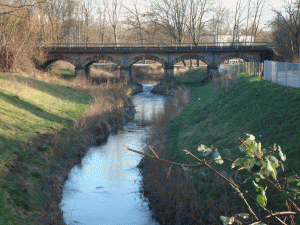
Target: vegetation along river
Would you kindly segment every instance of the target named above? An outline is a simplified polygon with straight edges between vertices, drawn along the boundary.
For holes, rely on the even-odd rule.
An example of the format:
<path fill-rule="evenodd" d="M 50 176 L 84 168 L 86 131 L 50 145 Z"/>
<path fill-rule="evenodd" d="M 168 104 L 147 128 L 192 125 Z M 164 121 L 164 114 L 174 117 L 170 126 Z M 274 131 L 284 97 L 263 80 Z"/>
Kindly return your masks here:
<path fill-rule="evenodd" d="M 123 145 L 136 149 L 140 148 L 144 145 L 144 141 L 150 128 L 146 124 L 150 121 L 160 112 L 164 109 L 165 97 L 149 93 L 154 85 L 143 85 L 144 92 L 133 96 L 133 101 L 136 108 L 136 112 L 134 120 L 128 123 L 120 130 L 116 133 L 110 135 L 107 141 L 100 146 L 90 148 L 80 165 L 75 166 L 70 172 L 69 177 L 65 184 L 63 191 L 63 198 L 60 206 L 63 211 L 65 222 L 70 225 L 81 224 L 91 225 L 102 224 L 108 225 L 111 224 L 129 224 L 146 225 L 159 224 L 153 219 L 146 200 L 141 193 L 141 176 L 137 167 L 142 156 L 129 151 Z"/>

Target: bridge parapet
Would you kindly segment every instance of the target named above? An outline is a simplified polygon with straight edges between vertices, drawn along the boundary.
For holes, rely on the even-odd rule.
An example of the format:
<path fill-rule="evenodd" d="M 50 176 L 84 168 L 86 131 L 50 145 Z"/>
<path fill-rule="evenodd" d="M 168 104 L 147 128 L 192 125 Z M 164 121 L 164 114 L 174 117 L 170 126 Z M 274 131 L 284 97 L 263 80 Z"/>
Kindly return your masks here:
<path fill-rule="evenodd" d="M 250 47 L 266 47 L 270 48 L 274 47 L 274 44 L 270 42 L 205 42 L 201 43 L 60 43 L 44 44 L 39 47 L 44 47 L 52 49 L 67 48 L 71 50 L 73 48 L 87 48 L 85 49 L 92 48 L 115 48 L 116 50 L 122 48 L 171 48 L 190 47 L 188 48 L 203 47 L 207 48 L 210 47 L 234 47 L 236 48 L 245 46 Z"/>

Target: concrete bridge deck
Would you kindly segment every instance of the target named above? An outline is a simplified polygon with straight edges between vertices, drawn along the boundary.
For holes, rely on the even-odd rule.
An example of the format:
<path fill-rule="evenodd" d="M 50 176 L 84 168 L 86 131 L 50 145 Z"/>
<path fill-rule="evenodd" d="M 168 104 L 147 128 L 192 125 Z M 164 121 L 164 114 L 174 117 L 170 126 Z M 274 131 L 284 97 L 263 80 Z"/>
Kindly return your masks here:
<path fill-rule="evenodd" d="M 174 65 L 179 62 L 184 60 L 193 59 L 200 60 L 208 65 L 208 73 L 211 77 L 216 72 L 220 64 L 229 59 L 236 58 L 240 58 L 246 61 L 259 62 L 266 60 L 272 60 L 274 55 L 271 43 L 259 43 L 239 42 L 237 43 L 225 42 L 219 43 L 203 43 L 196 45 L 189 43 L 174 44 L 150 43 L 139 44 L 117 43 L 109 43 L 105 44 L 95 43 L 58 43 L 51 45 L 42 46 L 48 54 L 46 61 L 41 64 L 42 68 L 58 60 L 63 60 L 72 63 L 75 67 L 75 74 L 89 76 L 89 66 L 100 60 L 111 61 L 119 66 L 121 76 L 131 79 L 131 68 L 133 64 L 143 59 L 152 60 L 159 62 L 165 67 L 165 78 L 173 76 Z"/>

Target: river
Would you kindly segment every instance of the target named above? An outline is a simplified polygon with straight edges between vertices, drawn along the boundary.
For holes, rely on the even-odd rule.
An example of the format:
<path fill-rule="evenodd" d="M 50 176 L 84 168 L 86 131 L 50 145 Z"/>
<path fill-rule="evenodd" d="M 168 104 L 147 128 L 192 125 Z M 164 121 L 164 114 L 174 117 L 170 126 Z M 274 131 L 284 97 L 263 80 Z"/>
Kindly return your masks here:
<path fill-rule="evenodd" d="M 136 149 L 140 149 L 144 145 L 144 141 L 150 128 L 147 124 L 160 112 L 164 110 L 165 97 L 149 93 L 154 85 L 143 85 L 144 92 L 133 96 L 133 101 L 136 108 L 136 113 L 133 121 L 129 122 L 120 130 L 115 133 L 110 135 L 107 141 L 100 146 L 90 148 L 80 164 L 73 167 L 65 184 L 63 190 L 63 197 L 60 206 L 63 212 L 65 222 L 70 225 L 80 224 L 91 225 L 101 224 L 106 225 L 119 225 L 123 224 L 140 225 L 153 225 L 160 224 L 153 217 L 149 209 L 147 200 L 143 197 L 140 183 L 142 178 L 137 167 L 142 156 L 126 150 L 126 146 Z"/>

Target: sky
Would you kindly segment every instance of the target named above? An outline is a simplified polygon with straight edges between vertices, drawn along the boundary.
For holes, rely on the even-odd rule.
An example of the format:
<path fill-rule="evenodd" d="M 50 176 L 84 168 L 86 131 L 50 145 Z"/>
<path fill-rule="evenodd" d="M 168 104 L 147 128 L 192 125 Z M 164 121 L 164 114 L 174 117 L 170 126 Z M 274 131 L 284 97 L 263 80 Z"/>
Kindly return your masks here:
<path fill-rule="evenodd" d="M 265 6 L 263 12 L 264 12 L 262 18 L 262 26 L 268 29 L 269 22 L 275 15 L 273 11 L 272 13 L 272 9 L 278 10 L 282 10 L 285 1 L 291 1 L 289 0 L 264 0 L 265 2 Z M 146 10 L 150 7 L 150 2 L 155 0 L 120 0 L 125 7 L 132 8 L 133 6 L 133 1 L 137 1 L 138 5 L 140 5 L 142 11 Z M 233 11 L 235 10 L 236 2 L 239 0 L 220 0 L 226 8 L 227 8 Z M 100 3 L 104 1 L 102 0 L 91 0 L 93 1 L 97 4 L 104 5 Z M 254 2 L 257 0 L 250 0 Z M 242 0 L 246 2 L 248 1 L 246 0 Z M 215 1 L 217 0 L 212 0 Z M 246 13 L 246 8 L 245 11 Z"/>

